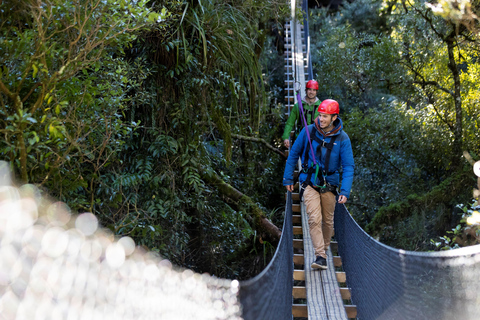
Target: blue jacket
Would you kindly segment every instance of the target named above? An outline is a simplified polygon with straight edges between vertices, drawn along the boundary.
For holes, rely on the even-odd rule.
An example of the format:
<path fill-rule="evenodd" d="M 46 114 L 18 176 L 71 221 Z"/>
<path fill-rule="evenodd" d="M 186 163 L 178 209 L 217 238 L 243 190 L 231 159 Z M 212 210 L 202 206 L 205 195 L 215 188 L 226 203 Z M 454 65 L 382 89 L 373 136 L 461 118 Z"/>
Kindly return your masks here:
<path fill-rule="evenodd" d="M 354 172 L 354 159 L 350 140 L 348 136 L 343 130 L 343 123 L 339 117 L 334 122 L 335 129 L 331 131 L 339 130 L 333 134 L 325 137 L 315 128 L 313 130 L 314 134 L 319 138 L 327 143 L 331 140 L 331 136 L 338 135 L 335 141 L 331 153 L 328 171 L 336 173 L 327 176 L 326 181 L 332 185 L 339 186 L 340 175 L 338 171 L 341 167 L 343 171 L 342 176 L 342 182 L 339 194 L 349 197 L 352 185 Z M 293 185 L 293 176 L 299 157 L 301 157 L 302 164 L 304 164 L 305 158 L 305 153 L 309 151 L 309 167 L 313 165 L 310 146 L 308 141 L 307 134 L 304 127 L 300 133 L 292 147 L 289 154 L 284 172 L 283 183 L 284 186 Z M 321 154 L 315 154 L 315 159 L 321 171 L 324 167 L 327 148 L 321 147 Z M 299 178 L 300 185 L 307 179 L 307 173 L 301 172 Z M 311 136 L 313 150 L 317 150 L 318 143 Z M 312 183 L 319 185 L 320 180 L 314 181 L 316 175 L 312 173 L 311 178 Z M 306 126 L 310 133 L 315 124 Z"/>

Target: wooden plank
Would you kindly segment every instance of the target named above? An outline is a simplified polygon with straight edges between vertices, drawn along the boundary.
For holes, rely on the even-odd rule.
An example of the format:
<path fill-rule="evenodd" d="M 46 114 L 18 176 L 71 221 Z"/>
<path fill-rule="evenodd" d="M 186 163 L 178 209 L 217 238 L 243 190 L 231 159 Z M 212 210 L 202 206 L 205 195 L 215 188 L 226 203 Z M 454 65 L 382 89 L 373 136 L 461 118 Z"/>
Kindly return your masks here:
<path fill-rule="evenodd" d="M 307 305 L 301 304 L 293 304 L 292 307 L 292 316 L 295 318 L 304 318 L 308 317 L 308 312 Z"/>
<path fill-rule="evenodd" d="M 303 240 L 301 239 L 293 239 L 293 247 L 299 249 L 303 249 Z"/>
<path fill-rule="evenodd" d="M 306 288 L 301 286 L 294 286 L 292 292 L 294 300 L 295 299 L 305 299 L 306 297 Z"/>
<path fill-rule="evenodd" d="M 304 263 L 304 255 L 302 254 L 294 254 L 293 259 L 295 265 L 303 265 Z"/>
<path fill-rule="evenodd" d="M 297 213 L 301 212 L 301 209 L 300 204 L 292 204 L 292 212 L 296 212 Z"/>
<path fill-rule="evenodd" d="M 293 201 L 298 201 L 300 200 L 299 195 L 299 193 L 292 193 L 292 195 L 291 196 Z M 287 193 L 285 193 L 285 199 L 287 199 Z"/>
<path fill-rule="evenodd" d="M 338 282 L 341 283 L 346 283 L 346 273 L 344 272 L 336 272 L 336 277 Z"/>
<path fill-rule="evenodd" d="M 305 272 L 306 271 L 297 269 L 295 270 L 294 271 L 294 280 L 303 281 L 305 280 Z"/>
<path fill-rule="evenodd" d="M 293 234 L 296 235 L 301 235 L 303 234 L 303 230 L 301 226 L 293 226 Z"/>
<path fill-rule="evenodd" d="M 342 265 L 342 261 L 340 256 L 333 256 L 333 262 L 335 267 L 341 267 Z"/>
<path fill-rule="evenodd" d="M 357 315 L 357 309 L 355 305 L 345 305 L 345 309 L 347 314 L 348 319 L 356 319 Z"/>
<path fill-rule="evenodd" d="M 340 292 L 342 297 L 342 299 L 346 300 L 350 300 L 351 298 L 351 293 L 349 288 L 340 288 Z"/>

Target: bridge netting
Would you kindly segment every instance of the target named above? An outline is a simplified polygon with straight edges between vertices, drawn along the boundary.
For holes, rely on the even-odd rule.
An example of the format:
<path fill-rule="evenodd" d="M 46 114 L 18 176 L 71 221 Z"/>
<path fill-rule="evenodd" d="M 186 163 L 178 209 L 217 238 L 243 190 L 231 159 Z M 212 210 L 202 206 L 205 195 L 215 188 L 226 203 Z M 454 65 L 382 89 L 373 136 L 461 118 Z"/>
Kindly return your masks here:
<path fill-rule="evenodd" d="M 293 280 L 293 234 L 292 211 L 292 202 L 291 193 L 288 193 L 287 198 L 284 222 L 280 241 L 273 258 L 264 270 L 257 276 L 249 280 L 240 283 L 240 299 L 242 306 L 244 319 L 253 320 L 263 319 L 264 320 L 292 320 L 292 308 L 293 298 L 292 294 Z"/>
<path fill-rule="evenodd" d="M 347 283 L 352 293 L 352 300 L 357 307 L 357 319 L 386 319 L 397 320 L 414 319 L 423 320 L 427 319 L 444 320 L 458 319 L 466 320 L 480 319 L 480 245 L 440 252 L 415 252 L 396 249 L 385 245 L 377 241 L 366 233 L 357 224 L 343 205 L 337 207 L 335 214 L 335 233 L 339 246 L 339 251 L 347 277 Z"/>

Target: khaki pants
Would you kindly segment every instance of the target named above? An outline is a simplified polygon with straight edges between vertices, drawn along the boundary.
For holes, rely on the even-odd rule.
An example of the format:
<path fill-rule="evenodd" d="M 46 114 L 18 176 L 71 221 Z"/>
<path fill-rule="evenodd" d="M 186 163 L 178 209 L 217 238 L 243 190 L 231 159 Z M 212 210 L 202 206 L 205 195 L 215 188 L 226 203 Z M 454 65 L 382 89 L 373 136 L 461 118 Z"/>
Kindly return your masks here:
<path fill-rule="evenodd" d="M 308 216 L 309 230 L 316 256 L 321 256 L 326 258 L 326 252 L 330 244 L 331 238 L 333 234 L 334 220 L 334 213 L 336 201 L 336 197 L 332 192 L 320 193 L 310 186 L 307 186 L 303 195 L 305 205 Z"/>

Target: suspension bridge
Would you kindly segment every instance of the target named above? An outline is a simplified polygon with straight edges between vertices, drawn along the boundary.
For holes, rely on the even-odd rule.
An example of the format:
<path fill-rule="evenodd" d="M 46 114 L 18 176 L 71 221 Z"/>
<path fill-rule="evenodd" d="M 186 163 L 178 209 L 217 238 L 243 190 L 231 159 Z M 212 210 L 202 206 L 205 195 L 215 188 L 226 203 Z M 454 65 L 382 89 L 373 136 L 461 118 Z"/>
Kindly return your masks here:
<path fill-rule="evenodd" d="M 309 265 L 315 258 L 308 229 L 308 220 L 303 203 L 299 201 L 299 193 L 288 193 L 286 199 L 286 210 L 282 238 L 275 257 L 268 267 L 257 277 L 240 285 L 240 295 L 245 319 L 388 319 L 480 319 L 480 295 L 476 292 L 480 281 L 480 245 L 443 252 L 421 253 L 395 249 L 382 244 L 366 234 L 353 219 L 344 204 L 337 204 L 335 212 L 335 235 L 327 254 L 329 269 L 324 271 L 312 270 Z M 302 24 L 294 16 L 295 7 L 301 4 L 291 1 L 292 19 L 285 27 L 285 88 L 285 98 L 288 113 L 295 102 L 294 82 L 299 82 L 304 89 L 306 80 L 313 79 L 312 64 L 310 57 L 310 38 L 308 32 L 308 1 L 302 1 L 301 7 L 305 17 Z M 278 283 L 274 290 L 266 286 L 254 288 L 259 283 L 270 283 L 264 277 L 276 277 Z M 251 300 L 252 292 L 272 293 L 273 298 Z M 292 297 L 291 309 L 279 299 L 285 296 Z M 281 252 L 286 247 L 294 253 L 291 259 Z M 290 277 L 284 278 L 278 269 L 289 270 Z M 270 307 L 257 301 L 272 301 Z M 286 310 L 280 315 L 279 305 Z M 280 290 L 285 287 L 285 291 L 280 295 Z M 282 286 L 281 281 L 289 284 Z"/>
<path fill-rule="evenodd" d="M 45 200 L 34 186 L 13 187 L 8 172 L 8 165 L 0 162 L 0 320 L 21 319 L 128 319 L 196 320 L 227 319 L 233 320 L 370 319 L 402 320 L 417 319 L 458 319 L 467 320 L 480 319 L 480 245 L 442 252 L 413 252 L 395 249 L 378 242 L 363 231 L 351 216 L 345 206 L 337 204 L 335 212 L 335 235 L 328 252 L 328 271 L 312 270 L 309 266 L 314 257 L 304 205 L 299 199 L 298 192 L 286 194 L 285 217 L 280 241 L 273 258 L 265 269 L 254 278 L 244 281 L 221 279 L 178 268 L 156 254 L 138 248 L 128 236 L 117 240 L 111 233 L 99 228 L 95 216 L 88 213 L 74 217 L 63 203 Z M 295 19 L 296 2 L 292 0 L 292 21 L 285 26 L 286 103 L 289 109 L 294 103 L 293 83 L 298 80 L 304 88 L 306 78 L 313 79 L 309 50 L 308 13 L 302 24 Z M 302 10 L 308 12 L 307 1 L 302 1 Z"/>

